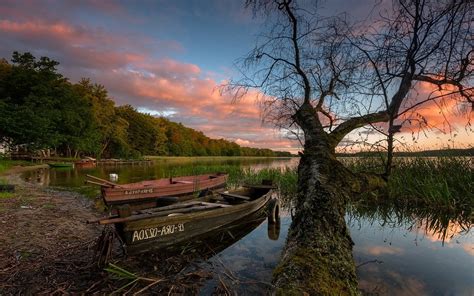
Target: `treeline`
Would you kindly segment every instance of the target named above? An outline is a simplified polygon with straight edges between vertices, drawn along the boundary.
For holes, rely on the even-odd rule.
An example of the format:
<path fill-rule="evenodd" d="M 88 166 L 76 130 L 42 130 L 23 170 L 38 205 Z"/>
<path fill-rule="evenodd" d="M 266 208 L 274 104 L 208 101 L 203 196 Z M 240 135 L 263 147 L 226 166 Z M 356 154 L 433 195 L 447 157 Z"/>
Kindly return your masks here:
<path fill-rule="evenodd" d="M 430 150 L 418 151 L 408 152 L 410 151 L 402 152 L 394 152 L 394 157 L 449 157 L 474 156 L 474 148 L 468 148 L 462 149 L 450 149 Z M 376 151 L 372 151 L 370 152 L 346 153 L 337 153 L 337 157 L 380 157 L 381 153 Z"/>
<path fill-rule="evenodd" d="M 104 86 L 92 83 L 88 78 L 74 84 L 57 72 L 56 68 L 59 63 L 44 56 L 38 60 L 32 54 L 14 52 L 10 63 L 4 59 L 0 60 L 0 144 L 9 147 L 20 147 L 29 151 L 50 150 L 56 151 L 59 156 L 78 157 L 82 155 L 89 155 L 100 158 L 137 158 L 144 155 L 177 156 L 292 156 L 287 152 L 277 152 L 267 149 L 241 147 L 235 143 L 222 139 L 211 139 L 200 132 L 171 121 L 138 112 L 130 105 L 116 106 Z"/>

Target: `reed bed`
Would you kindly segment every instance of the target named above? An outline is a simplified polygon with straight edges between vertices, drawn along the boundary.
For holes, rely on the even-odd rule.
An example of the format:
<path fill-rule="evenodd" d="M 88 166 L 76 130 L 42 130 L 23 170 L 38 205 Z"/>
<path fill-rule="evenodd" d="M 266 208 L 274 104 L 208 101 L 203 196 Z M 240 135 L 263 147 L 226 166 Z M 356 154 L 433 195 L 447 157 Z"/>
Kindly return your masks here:
<path fill-rule="evenodd" d="M 377 197 L 381 200 L 389 199 L 395 201 L 409 203 L 423 203 L 429 206 L 456 208 L 474 207 L 474 166 L 472 157 L 444 157 L 434 158 L 412 157 L 410 158 L 396 158 L 392 174 L 389 180 L 386 194 Z M 297 168 L 269 168 L 256 170 L 241 168 L 234 165 L 196 165 L 192 166 L 175 168 L 172 175 L 183 175 L 200 174 L 219 171 L 229 173 L 229 179 L 228 183 L 230 187 L 236 187 L 245 183 L 257 184 L 264 179 L 271 179 L 280 189 L 282 194 L 286 196 L 294 196 L 297 189 Z M 383 162 L 377 158 L 342 158 L 342 162 L 356 172 L 363 172 L 383 173 Z"/>
<path fill-rule="evenodd" d="M 11 166 L 11 165 L 10 161 L 8 161 L 0 159 L 0 174 L 4 172 L 10 168 Z"/>
<path fill-rule="evenodd" d="M 473 159 L 469 157 L 445 157 L 433 158 L 414 157 L 410 158 L 395 158 L 393 171 L 388 183 L 387 191 L 375 197 L 380 201 L 393 201 L 408 204 L 415 203 L 432 207 L 440 207 L 458 209 L 474 207 L 474 171 Z M 286 199 L 294 197 L 297 189 L 297 168 L 270 168 L 255 170 L 229 165 L 196 165 L 192 167 L 180 167 L 175 169 L 173 175 L 183 175 L 200 174 L 219 171 L 229 173 L 228 185 L 232 188 L 245 183 L 255 184 L 259 183 L 264 179 L 271 179 L 279 187 L 282 194 Z M 366 172 L 383 173 L 383 167 L 382 160 L 375 158 L 352 158 L 341 160 L 355 172 Z M 372 199 L 374 195 L 370 195 Z"/>
<path fill-rule="evenodd" d="M 393 199 L 399 199 L 409 201 L 417 200 L 425 203 L 428 205 L 435 205 L 452 208 L 472 208 L 474 205 L 474 174 L 473 159 L 469 157 L 441 157 L 439 158 L 407 158 L 397 160 L 395 168 L 388 184 L 389 197 Z"/>
<path fill-rule="evenodd" d="M 387 200 L 408 204 L 419 204 L 430 207 L 457 209 L 472 209 L 474 206 L 474 166 L 472 157 L 400 157 L 394 159 L 394 166 L 388 184 L 386 194 L 376 196 L 380 202 Z M 383 162 L 380 158 L 350 158 L 341 160 L 354 171 L 359 172 L 363 171 L 377 173 L 383 173 L 384 169 Z"/>
<path fill-rule="evenodd" d="M 296 192 L 297 178 L 297 172 L 296 168 L 291 168 L 287 167 L 283 168 L 265 168 L 258 170 L 247 168 L 243 168 L 233 165 L 198 165 L 186 166 L 173 168 L 171 171 L 171 175 L 176 176 L 195 175 L 219 172 L 224 172 L 230 174 L 227 182 L 228 188 L 235 188 L 243 184 L 260 184 L 264 180 L 272 180 L 277 187 L 281 190 L 282 194 L 287 195 L 292 195 Z"/>
<path fill-rule="evenodd" d="M 1 154 L 0 157 L 0 174 L 4 173 L 6 171 L 12 167 L 18 165 L 32 165 L 32 163 L 27 161 L 19 160 L 11 160 L 2 158 Z"/>

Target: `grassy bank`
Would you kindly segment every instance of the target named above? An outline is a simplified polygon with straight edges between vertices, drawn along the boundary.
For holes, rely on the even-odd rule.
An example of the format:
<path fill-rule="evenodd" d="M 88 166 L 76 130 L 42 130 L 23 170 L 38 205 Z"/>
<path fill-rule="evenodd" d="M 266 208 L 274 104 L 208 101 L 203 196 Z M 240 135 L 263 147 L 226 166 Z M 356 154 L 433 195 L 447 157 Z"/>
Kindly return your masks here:
<path fill-rule="evenodd" d="M 33 165 L 35 164 L 27 161 L 17 160 L 11 160 L 0 158 L 0 174 L 2 174 L 4 173 L 11 168 L 15 166 L 24 166 Z"/>
<path fill-rule="evenodd" d="M 383 201 L 393 201 L 408 204 L 415 203 L 432 207 L 454 208 L 458 209 L 474 207 L 474 167 L 472 158 L 466 157 L 457 158 L 445 157 L 443 158 L 396 158 L 392 175 L 389 180 L 387 191 L 379 195 L 369 194 L 367 198 Z M 260 183 L 262 179 L 272 179 L 285 197 L 292 198 L 296 192 L 297 170 L 288 168 L 282 170 L 269 168 L 257 171 L 245 169 L 230 165 L 197 165 L 193 167 L 181 167 L 175 171 L 173 175 L 184 175 L 197 174 L 220 171 L 229 173 L 229 187 L 235 187 L 244 183 Z M 375 158 L 342 159 L 352 170 L 380 173 L 384 170 L 381 161 Z"/>

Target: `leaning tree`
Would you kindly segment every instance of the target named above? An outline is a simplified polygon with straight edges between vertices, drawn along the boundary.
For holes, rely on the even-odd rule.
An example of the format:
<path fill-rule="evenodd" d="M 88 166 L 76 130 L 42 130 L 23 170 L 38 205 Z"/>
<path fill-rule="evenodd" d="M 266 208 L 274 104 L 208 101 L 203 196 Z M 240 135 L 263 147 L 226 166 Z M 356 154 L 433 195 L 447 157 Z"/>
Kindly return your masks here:
<path fill-rule="evenodd" d="M 442 97 L 468 104 L 467 112 L 472 112 L 473 44 L 472 32 L 473 4 L 469 1 L 399 0 L 386 7 L 378 6 L 379 13 L 374 13 L 362 23 L 349 23 L 347 16 L 329 17 L 318 15 L 314 3 L 285 0 L 250 0 L 246 2 L 258 16 L 266 15 L 267 30 L 261 35 L 256 46 L 239 64 L 243 78 L 229 82 L 225 89 L 233 92 L 237 100 L 252 88 L 258 88 L 264 119 L 292 131 L 301 130 L 303 150 L 298 169 L 298 190 L 295 205 L 295 213 L 280 264 L 274 273 L 274 283 L 280 292 L 308 292 L 312 294 L 358 294 L 357 282 L 352 254 L 352 241 L 344 219 L 345 209 L 350 198 L 356 194 L 386 186 L 386 180 L 381 176 L 352 172 L 335 158 L 336 147 L 352 132 L 362 127 L 384 123 L 387 134 L 393 138 L 394 124 L 401 115 L 434 101 L 441 96 L 434 96 L 421 99 L 414 96 L 421 81 L 444 91 Z"/>

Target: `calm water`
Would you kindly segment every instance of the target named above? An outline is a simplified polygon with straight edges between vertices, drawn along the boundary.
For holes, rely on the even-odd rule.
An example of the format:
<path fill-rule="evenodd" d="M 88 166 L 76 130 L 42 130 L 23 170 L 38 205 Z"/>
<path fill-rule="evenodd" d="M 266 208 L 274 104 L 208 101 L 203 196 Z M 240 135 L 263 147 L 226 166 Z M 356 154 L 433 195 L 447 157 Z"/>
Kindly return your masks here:
<path fill-rule="evenodd" d="M 213 159 L 209 158 L 186 158 L 173 158 L 156 160 L 151 164 L 146 163 L 131 165 L 102 165 L 92 168 L 64 168 L 44 169 L 28 172 L 23 176 L 28 180 L 46 186 L 84 187 L 85 174 L 88 174 L 103 178 L 108 179 L 109 174 L 114 173 L 119 175 L 118 183 L 126 183 L 159 178 L 167 178 L 171 176 L 188 175 L 198 174 L 206 172 L 228 171 L 233 168 L 238 167 L 255 170 L 260 170 L 264 168 L 277 168 L 296 167 L 300 158 L 217 158 Z"/>
<path fill-rule="evenodd" d="M 356 262 L 360 288 L 365 292 L 382 295 L 474 295 L 474 236 L 472 232 L 472 217 L 466 221 L 455 216 L 449 217 L 418 209 L 401 210 L 389 207 L 381 208 L 354 208 L 348 210 L 346 218 L 354 243 L 354 258 Z M 267 222 L 259 219 L 213 236 L 206 241 L 212 243 L 212 252 L 196 260 L 201 267 L 211 270 L 214 277 L 207 281 L 202 288 L 201 294 L 205 295 L 210 294 L 221 280 L 241 294 L 252 295 L 267 291 L 272 275 L 272 271 L 278 263 L 291 220 L 288 214 L 282 213 L 280 233 L 278 239 L 269 239 Z M 120 182 L 135 181 L 169 176 L 170 172 L 186 167 L 197 170 L 201 166 L 240 166 L 257 170 L 266 167 L 293 167 L 297 165 L 297 159 L 236 159 L 238 160 L 199 161 L 195 160 L 183 161 L 161 161 L 153 165 L 119 166 L 105 166 L 89 169 L 59 170 L 55 169 L 32 172 L 25 175 L 28 180 L 51 186 L 83 186 L 84 174 L 90 174 L 105 177 L 110 173 L 118 173 Z"/>
<path fill-rule="evenodd" d="M 474 295 L 474 235 L 457 222 L 450 219 L 446 229 L 434 229 L 429 226 L 435 218 L 429 219 L 418 217 L 412 213 L 394 212 L 387 216 L 379 214 L 377 209 L 365 209 L 365 215 L 349 213 L 347 219 L 355 245 L 353 254 L 356 262 L 360 288 L 365 292 L 381 295 Z M 214 281 L 219 277 L 225 278 L 229 270 L 240 280 L 233 286 L 242 294 L 250 295 L 266 289 L 271 279 L 272 271 L 277 265 L 291 221 L 290 217 L 286 216 L 281 219 L 281 230 L 279 239 L 275 241 L 267 238 L 267 222 L 265 221 L 246 236 L 207 261 L 218 271 Z M 217 283 L 211 281 L 204 295 Z M 447 217 L 436 217 L 443 220 Z"/>

